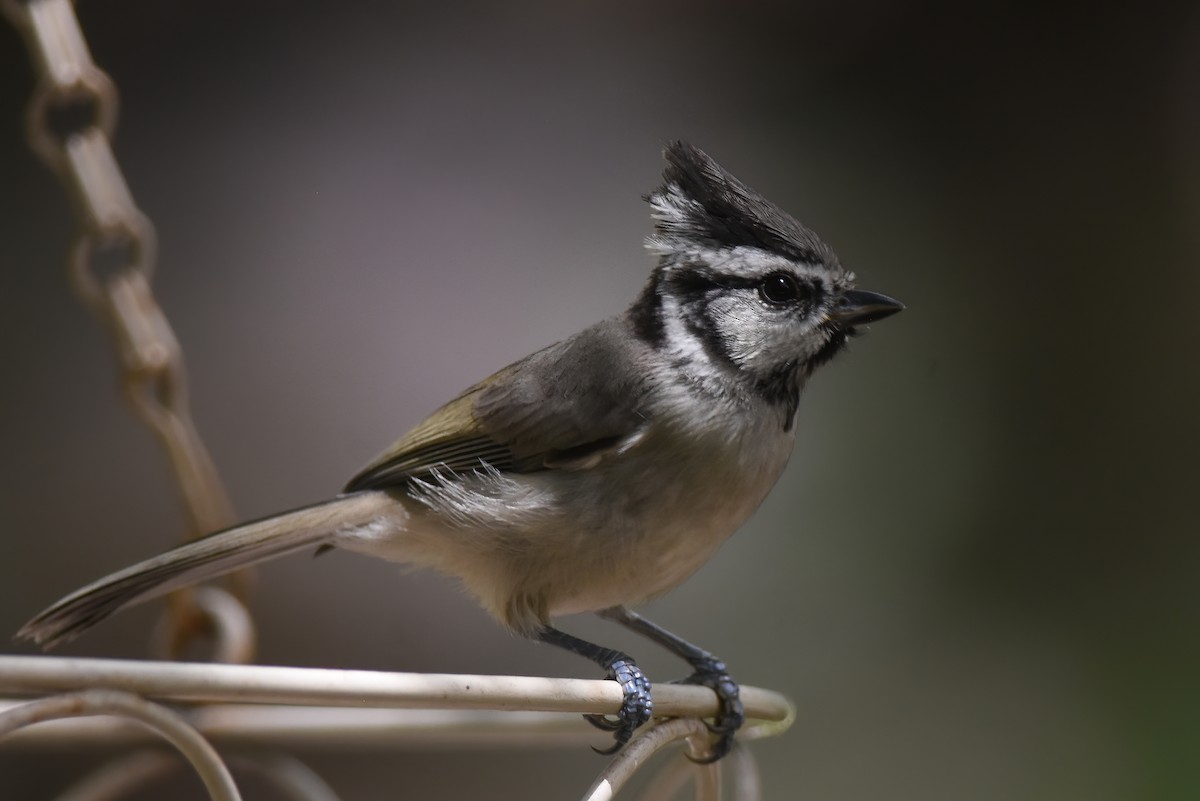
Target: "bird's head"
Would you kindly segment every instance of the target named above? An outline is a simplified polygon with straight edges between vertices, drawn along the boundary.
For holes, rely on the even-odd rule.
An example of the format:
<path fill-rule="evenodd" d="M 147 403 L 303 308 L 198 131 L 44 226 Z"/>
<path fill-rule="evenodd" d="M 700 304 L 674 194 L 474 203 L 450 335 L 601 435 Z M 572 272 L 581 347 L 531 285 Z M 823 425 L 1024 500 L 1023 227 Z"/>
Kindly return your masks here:
<path fill-rule="evenodd" d="M 631 311 L 638 334 L 657 346 L 728 368 L 767 394 L 793 405 L 807 375 L 841 351 L 858 326 L 881 319 L 905 308 L 900 302 L 882 294 L 856 289 L 854 274 L 844 269 L 832 249 L 812 231 L 734 177 L 699 149 L 677 140 L 667 147 L 663 185 L 648 195 L 656 228 L 647 245 L 660 259 L 645 291 Z"/>

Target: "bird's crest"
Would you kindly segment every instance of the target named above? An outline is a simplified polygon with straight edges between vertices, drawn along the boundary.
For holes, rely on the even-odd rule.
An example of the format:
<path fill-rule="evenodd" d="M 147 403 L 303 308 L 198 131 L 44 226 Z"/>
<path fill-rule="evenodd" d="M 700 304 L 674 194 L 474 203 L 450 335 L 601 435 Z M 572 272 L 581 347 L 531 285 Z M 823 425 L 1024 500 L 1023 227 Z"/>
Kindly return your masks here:
<path fill-rule="evenodd" d="M 836 269 L 837 260 L 831 249 L 814 233 L 777 206 L 741 182 L 699 149 L 678 139 L 669 143 L 664 153 L 667 164 L 663 176 L 663 185 L 645 196 L 651 206 L 656 232 L 647 244 L 662 255 L 694 250 L 698 246 L 720 249 L 747 246 L 808 264 L 824 264 Z"/>

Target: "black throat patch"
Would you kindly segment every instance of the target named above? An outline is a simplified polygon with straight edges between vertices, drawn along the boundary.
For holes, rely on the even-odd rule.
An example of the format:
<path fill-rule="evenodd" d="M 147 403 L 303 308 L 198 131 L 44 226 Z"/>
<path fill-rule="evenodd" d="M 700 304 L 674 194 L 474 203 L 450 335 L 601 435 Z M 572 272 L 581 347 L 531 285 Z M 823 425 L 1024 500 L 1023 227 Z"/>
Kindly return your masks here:
<path fill-rule="evenodd" d="M 790 362 L 769 375 L 754 383 L 756 391 L 769 403 L 782 411 L 784 415 L 783 431 L 790 431 L 793 427 L 806 372 L 805 368 L 794 362 Z"/>

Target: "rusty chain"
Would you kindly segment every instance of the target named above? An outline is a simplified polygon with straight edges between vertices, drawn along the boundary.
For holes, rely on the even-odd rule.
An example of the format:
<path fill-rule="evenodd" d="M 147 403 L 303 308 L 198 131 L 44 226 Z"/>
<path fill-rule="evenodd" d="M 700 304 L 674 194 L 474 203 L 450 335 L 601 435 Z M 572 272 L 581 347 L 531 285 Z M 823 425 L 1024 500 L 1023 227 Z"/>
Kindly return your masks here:
<path fill-rule="evenodd" d="M 149 280 L 155 264 L 156 239 L 152 222 L 138 209 L 110 146 L 118 115 L 118 96 L 111 78 L 94 64 L 71 0 L 0 0 L 0 9 L 25 39 L 38 79 L 27 113 L 28 145 L 61 180 L 74 206 L 80 229 L 69 255 L 69 274 L 73 288 L 110 333 L 119 364 L 122 387 L 133 408 L 165 448 L 183 499 L 192 537 L 232 524 L 232 506 L 190 416 L 182 352 L 169 323 L 154 297 Z M 188 591 L 171 595 L 168 651 L 178 653 L 197 633 L 222 629 Z M 249 649 L 242 647 L 242 659 L 249 659 Z"/>

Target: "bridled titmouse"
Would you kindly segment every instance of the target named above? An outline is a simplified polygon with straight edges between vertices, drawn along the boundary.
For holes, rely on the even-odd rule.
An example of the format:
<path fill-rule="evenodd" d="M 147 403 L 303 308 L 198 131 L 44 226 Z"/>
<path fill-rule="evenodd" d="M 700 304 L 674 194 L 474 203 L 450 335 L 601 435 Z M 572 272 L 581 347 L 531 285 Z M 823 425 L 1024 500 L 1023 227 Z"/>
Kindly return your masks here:
<path fill-rule="evenodd" d="M 896 299 L 855 288 L 855 278 L 814 233 L 732 176 L 697 148 L 675 141 L 667 147 L 663 185 L 647 196 L 656 228 L 647 245 L 659 259 L 647 285 L 628 310 L 504 368 L 444 405 L 370 463 L 332 500 L 208 535 L 96 581 L 57 602 L 27 623 L 17 635 L 48 646 L 68 640 L 122 608 L 266 559 L 301 549 L 337 547 L 443 572 L 458 579 L 501 624 L 524 636 L 570 650 L 599 664 L 623 689 L 624 703 L 617 717 L 589 716 L 590 722 L 614 733 L 614 752 L 653 714 L 650 684 L 630 656 L 574 637 L 551 626 L 554 616 L 593 611 L 637 631 L 688 661 L 695 672 L 688 680 L 714 689 L 720 701 L 709 760 L 724 756 L 743 717 L 737 686 L 720 660 L 626 609 L 674 588 L 699 568 L 762 502 L 790 458 L 798 398 L 813 371 L 839 353 L 857 328 L 903 309 Z"/>

